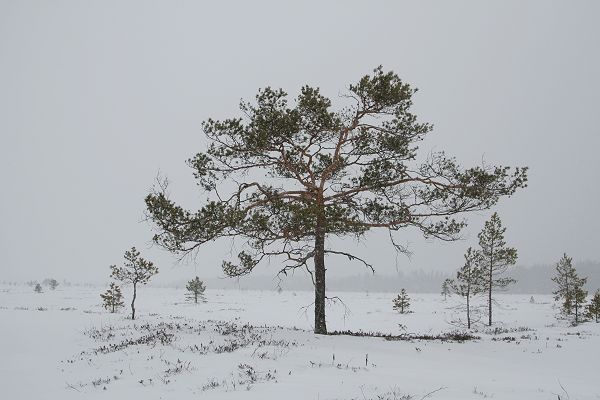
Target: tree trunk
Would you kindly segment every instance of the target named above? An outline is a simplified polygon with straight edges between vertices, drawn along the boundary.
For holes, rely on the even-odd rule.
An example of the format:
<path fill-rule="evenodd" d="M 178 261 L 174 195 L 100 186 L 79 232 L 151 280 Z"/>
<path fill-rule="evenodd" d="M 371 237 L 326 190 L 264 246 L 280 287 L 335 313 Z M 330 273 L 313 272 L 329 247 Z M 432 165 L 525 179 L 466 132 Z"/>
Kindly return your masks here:
<path fill-rule="evenodd" d="M 315 315 L 314 332 L 317 334 L 327 334 L 326 320 L 325 315 L 326 286 L 325 281 L 326 270 L 324 257 L 325 235 L 325 223 L 324 216 L 320 215 L 317 219 L 314 260 L 315 270 Z"/>
<path fill-rule="evenodd" d="M 490 284 L 488 296 L 488 326 L 491 326 L 492 324 L 492 289 L 491 284 Z"/>
<path fill-rule="evenodd" d="M 490 266 L 489 276 L 488 301 L 488 326 L 492 326 L 492 294 L 493 274 L 492 263 Z"/>
<path fill-rule="evenodd" d="M 491 239 L 490 248 L 489 273 L 488 280 L 489 278 L 488 297 L 488 326 L 492 326 L 492 296 L 493 282 L 494 260 L 494 238 Z"/>
<path fill-rule="evenodd" d="M 132 320 L 136 319 L 135 318 L 135 308 L 134 304 L 136 299 L 136 283 L 134 283 L 133 286 L 133 298 L 131 304 L 132 316 Z"/>
<path fill-rule="evenodd" d="M 196 291 L 194 292 L 195 304 L 197 304 L 198 296 L 198 292 Z"/>
<path fill-rule="evenodd" d="M 471 327 L 470 312 L 470 294 L 471 293 L 467 292 L 467 296 L 466 300 L 467 304 L 467 317 L 468 329 L 472 328 Z"/>

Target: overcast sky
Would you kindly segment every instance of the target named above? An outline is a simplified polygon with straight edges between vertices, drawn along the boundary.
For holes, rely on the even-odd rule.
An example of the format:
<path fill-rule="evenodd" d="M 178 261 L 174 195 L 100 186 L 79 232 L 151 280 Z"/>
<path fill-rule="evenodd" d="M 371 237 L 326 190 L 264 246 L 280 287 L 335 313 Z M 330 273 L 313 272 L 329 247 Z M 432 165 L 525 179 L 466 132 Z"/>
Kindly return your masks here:
<path fill-rule="evenodd" d="M 239 99 L 252 99 L 259 87 L 281 87 L 294 96 L 302 84 L 317 86 L 333 98 L 379 64 L 398 73 L 402 79 L 418 88 L 414 110 L 421 120 L 436 125 L 422 151 L 445 150 L 466 166 L 482 162 L 530 167 L 530 186 L 496 207 L 507 229 L 506 241 L 518 249 L 520 265 L 556 262 L 565 251 L 578 260 L 597 260 L 600 241 L 600 164 L 598 160 L 600 119 L 600 1 L 469 1 L 272 2 L 130 1 L 0 1 L 0 280 L 42 279 L 48 277 L 100 281 L 108 279 L 108 265 L 121 262 L 124 250 L 134 245 L 159 266 L 162 281 L 195 275 L 210 277 L 221 275 L 220 260 L 228 256 L 229 246 L 225 243 L 205 247 L 196 262 L 180 266 L 170 254 L 151 246 L 151 227 L 143 222 L 144 198 L 159 170 L 170 178 L 174 197 L 189 206 L 201 199 L 185 160 L 206 146 L 200 124 L 207 118 L 237 117 Z M 406 231 L 399 238 L 415 252 L 411 259 L 396 256 L 381 234 L 369 235 L 357 250 L 374 263 L 381 275 L 395 273 L 395 268 L 451 271 L 460 266 L 465 248 L 476 243 L 476 235 L 489 213 L 470 215 L 465 240 L 445 245 Z M 328 259 L 330 273 L 362 273 L 361 265 L 349 266 L 345 260 Z M 261 273 L 270 274 L 277 266 L 264 266 Z"/>

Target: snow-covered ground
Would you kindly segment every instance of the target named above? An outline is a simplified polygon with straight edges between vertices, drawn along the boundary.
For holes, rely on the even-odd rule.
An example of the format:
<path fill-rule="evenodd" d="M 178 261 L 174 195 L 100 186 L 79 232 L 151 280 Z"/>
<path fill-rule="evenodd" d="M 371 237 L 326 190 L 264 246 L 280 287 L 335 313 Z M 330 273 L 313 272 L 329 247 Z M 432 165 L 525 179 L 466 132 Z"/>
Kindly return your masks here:
<path fill-rule="evenodd" d="M 600 358 L 600 324 L 590 323 L 571 328 L 566 321 L 556 321 L 552 297 L 536 295 L 532 304 L 529 295 L 499 295 L 495 314 L 497 321 L 492 332 L 481 322 L 471 331 L 481 339 L 462 343 L 416 340 L 391 341 L 378 337 L 320 336 L 312 334 L 312 294 L 308 292 L 207 291 L 207 302 L 196 305 L 185 302 L 183 290 L 140 288 L 137 306 L 140 318 L 130 321 L 127 307 L 116 314 L 107 313 L 101 306 L 98 288 L 61 288 L 36 295 L 29 286 L 1 286 L 0 291 L 0 386 L 3 399 L 65 399 L 69 398 L 144 399 L 190 399 L 194 398 L 229 399 L 484 399 L 568 399 L 600 399 L 600 383 L 598 365 Z M 435 334 L 464 329 L 457 320 L 464 317 L 456 297 L 443 301 L 439 295 L 412 294 L 412 314 L 402 315 L 392 311 L 392 293 L 330 293 L 344 300 L 328 307 L 328 330 L 376 331 L 397 335 L 402 333 Z"/>

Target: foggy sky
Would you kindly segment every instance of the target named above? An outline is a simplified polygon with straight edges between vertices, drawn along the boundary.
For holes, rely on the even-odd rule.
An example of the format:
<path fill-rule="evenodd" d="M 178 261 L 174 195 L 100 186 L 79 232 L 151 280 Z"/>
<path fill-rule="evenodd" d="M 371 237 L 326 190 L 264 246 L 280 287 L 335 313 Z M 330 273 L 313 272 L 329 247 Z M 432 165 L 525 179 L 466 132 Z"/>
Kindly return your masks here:
<path fill-rule="evenodd" d="M 418 89 L 414 110 L 421 121 L 434 123 L 434 130 L 421 147 L 422 151 L 444 150 L 466 166 L 485 163 L 530 167 L 529 187 L 495 207 L 507 228 L 506 241 L 518 249 L 520 265 L 556 262 L 565 251 L 576 260 L 597 260 L 600 237 L 599 193 L 600 59 L 599 3 L 594 1 L 398 2 L 284 2 L 92 1 L 0 1 L 0 281 L 48 278 L 107 281 L 110 264 L 121 263 L 123 252 L 134 244 L 161 268 L 160 281 L 190 276 L 220 277 L 220 262 L 231 250 L 228 242 L 205 246 L 196 261 L 178 265 L 170 254 L 151 246 L 152 226 L 142 221 L 145 196 L 159 171 L 171 179 L 173 198 L 188 206 L 200 205 L 201 196 L 185 161 L 206 146 L 200 124 L 204 119 L 238 116 L 239 99 L 252 99 L 259 87 L 283 87 L 293 98 L 304 83 L 317 86 L 334 101 L 346 87 L 381 64 Z M 361 244 L 346 243 L 374 263 L 379 274 L 394 274 L 396 269 L 454 270 L 460 266 L 465 248 L 476 243 L 476 236 L 490 212 L 467 216 L 471 224 L 464 232 L 465 240 L 448 244 L 424 239 L 413 231 L 399 235 L 414 253 L 411 259 L 396 255 L 382 234 L 371 234 Z M 346 259 L 327 259 L 330 274 L 362 274 L 361 265 L 348 265 Z M 264 265 L 259 273 L 274 273 L 277 265 Z"/>

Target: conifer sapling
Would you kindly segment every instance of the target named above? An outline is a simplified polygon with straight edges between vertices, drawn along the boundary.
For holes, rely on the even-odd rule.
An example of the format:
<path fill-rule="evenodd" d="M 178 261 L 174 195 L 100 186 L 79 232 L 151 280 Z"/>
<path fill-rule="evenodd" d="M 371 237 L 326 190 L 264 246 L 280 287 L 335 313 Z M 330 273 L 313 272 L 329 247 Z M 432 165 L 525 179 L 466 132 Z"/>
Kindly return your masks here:
<path fill-rule="evenodd" d="M 112 313 L 116 313 L 116 310 L 124 306 L 124 304 L 120 287 L 113 282 L 112 281 L 109 288 L 105 293 L 100 295 L 103 300 L 103 306 Z"/>
<path fill-rule="evenodd" d="M 575 296 L 575 288 L 577 284 L 578 277 L 575 269 L 572 263 L 572 258 L 565 253 L 556 265 L 555 270 L 556 274 L 551 280 L 557 284 L 557 289 L 553 292 L 555 301 L 562 300 L 561 313 L 566 316 L 570 316 L 573 311 Z"/>
<path fill-rule="evenodd" d="M 140 252 L 133 246 L 130 250 L 126 251 L 124 256 L 125 260 L 124 266 L 118 267 L 115 265 L 110 266 L 112 271 L 110 276 L 124 283 L 129 283 L 133 285 L 133 295 L 131 305 L 132 315 L 132 319 L 135 319 L 135 302 L 137 295 L 137 284 L 146 284 L 152 276 L 158 273 L 158 268 L 151 262 L 146 260 L 140 256 Z"/>
<path fill-rule="evenodd" d="M 442 286 L 441 294 L 444 298 L 444 301 L 446 301 L 448 296 L 451 294 L 450 286 L 452 282 L 452 280 L 448 278 L 443 281 Z"/>
<path fill-rule="evenodd" d="M 579 282 L 576 282 L 573 294 L 574 321 L 574 326 L 585 320 L 585 315 L 582 315 L 581 311 L 585 303 L 588 292 L 582 288 L 587 280 L 587 278 L 579 278 Z"/>
<path fill-rule="evenodd" d="M 410 299 L 404 288 L 403 288 L 400 293 L 393 301 L 393 309 L 398 311 L 402 314 L 408 313 L 409 311 L 410 303 Z"/>
<path fill-rule="evenodd" d="M 515 279 L 505 276 L 509 266 L 515 265 L 517 258 L 517 250 L 506 246 L 504 239 L 504 234 L 506 230 L 502 225 L 501 221 L 497 213 L 494 213 L 489 221 L 486 222 L 484 228 L 478 235 L 480 248 L 478 259 L 478 266 L 482 271 L 482 277 L 488 296 L 488 325 L 492 326 L 492 319 L 493 291 L 505 289 L 509 285 L 516 282 Z"/>
<path fill-rule="evenodd" d="M 461 269 L 457 271 L 457 275 L 455 280 L 450 282 L 451 287 L 454 292 L 465 299 L 466 303 L 466 308 L 467 326 L 470 330 L 472 321 L 471 304 L 471 299 L 476 295 L 485 291 L 484 285 L 483 272 L 477 265 L 481 254 L 469 247 L 464 255 L 465 263 Z"/>
<path fill-rule="evenodd" d="M 206 288 L 203 282 L 196 275 L 195 279 L 191 280 L 187 283 L 186 288 L 188 292 L 187 297 L 189 300 L 193 299 L 196 304 L 198 303 L 198 299 L 205 301 L 204 293 Z"/>
<path fill-rule="evenodd" d="M 55 290 L 59 285 L 58 281 L 55 279 L 50 279 L 48 284 L 51 290 Z"/>
<path fill-rule="evenodd" d="M 598 323 L 600 318 L 600 289 L 598 289 L 595 293 L 590 302 L 587 306 L 586 310 L 588 318 L 595 320 L 596 323 Z"/>

